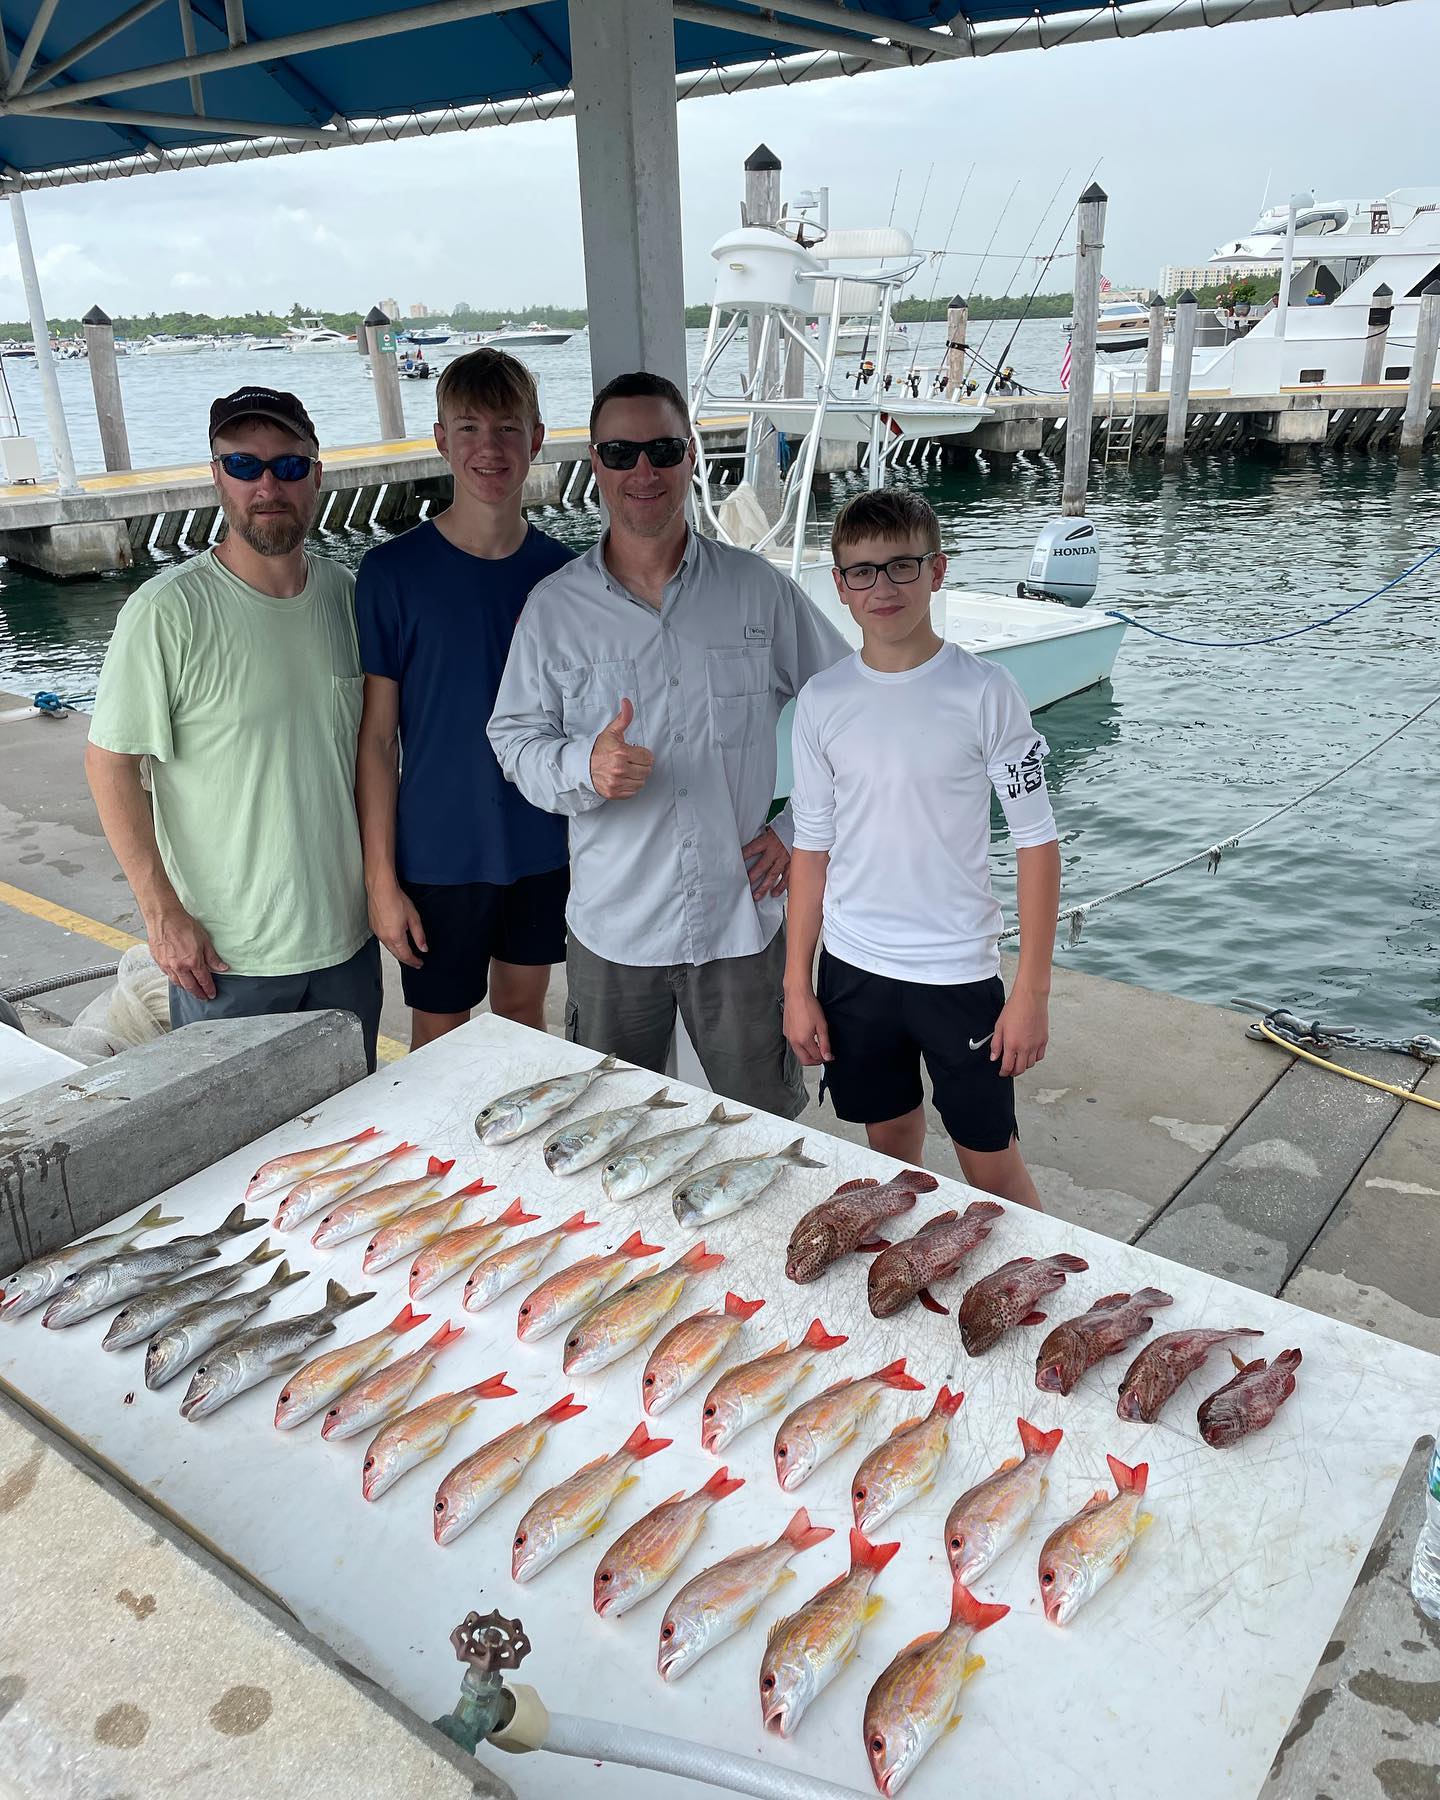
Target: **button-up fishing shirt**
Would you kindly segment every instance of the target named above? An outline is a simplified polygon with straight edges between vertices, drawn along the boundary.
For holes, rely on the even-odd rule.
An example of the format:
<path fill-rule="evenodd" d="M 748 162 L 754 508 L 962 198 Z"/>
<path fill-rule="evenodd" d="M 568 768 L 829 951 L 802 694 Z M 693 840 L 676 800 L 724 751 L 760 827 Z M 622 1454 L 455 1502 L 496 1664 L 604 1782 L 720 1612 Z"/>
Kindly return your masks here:
<path fill-rule="evenodd" d="M 693 964 L 757 953 L 771 942 L 784 916 L 781 898 L 753 899 L 741 848 L 763 829 L 774 797 L 779 714 L 810 677 L 848 655 L 848 645 L 797 585 L 760 556 L 692 533 L 679 568 L 665 586 L 659 609 L 627 590 L 604 563 L 604 541 L 533 588 L 516 630 L 487 732 L 504 773 L 535 806 L 570 816 L 571 889 L 566 922 L 584 946 L 613 963 L 650 966 Z M 591 785 L 590 758 L 597 735 L 614 720 L 627 697 L 636 711 L 626 742 L 649 749 L 656 759 L 643 788 L 634 796 L 606 802 Z M 790 823 L 784 814 L 775 822 L 788 845 Z"/>

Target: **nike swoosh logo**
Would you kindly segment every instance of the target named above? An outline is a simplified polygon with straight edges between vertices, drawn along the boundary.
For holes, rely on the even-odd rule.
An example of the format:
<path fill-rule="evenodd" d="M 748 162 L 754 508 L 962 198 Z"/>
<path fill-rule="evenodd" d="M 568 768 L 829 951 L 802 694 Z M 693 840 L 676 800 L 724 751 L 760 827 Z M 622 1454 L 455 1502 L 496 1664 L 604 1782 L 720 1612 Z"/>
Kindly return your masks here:
<path fill-rule="evenodd" d="M 993 1032 L 986 1035 L 979 1040 L 969 1039 L 969 1047 L 972 1052 L 980 1049 L 990 1042 L 993 1036 Z"/>

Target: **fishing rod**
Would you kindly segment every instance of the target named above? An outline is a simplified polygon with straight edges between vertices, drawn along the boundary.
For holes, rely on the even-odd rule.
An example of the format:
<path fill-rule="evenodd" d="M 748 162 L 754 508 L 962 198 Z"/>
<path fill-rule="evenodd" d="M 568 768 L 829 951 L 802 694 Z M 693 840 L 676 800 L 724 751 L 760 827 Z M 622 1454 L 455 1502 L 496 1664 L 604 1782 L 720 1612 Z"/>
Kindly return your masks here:
<path fill-rule="evenodd" d="M 1075 213 L 1076 208 L 1073 204 L 1058 232 L 1049 257 L 1045 259 L 1037 273 L 1035 284 L 1025 301 L 1022 313 L 999 360 L 1000 368 L 987 384 L 986 393 L 991 391 L 994 381 L 1008 364 L 1010 352 L 1014 345 L 1021 325 L 1026 322 L 1029 309 L 1038 292 L 1040 284 L 1059 251 L 1059 244 Z M 1093 182 L 1102 159 L 1098 158 L 1090 173 L 1089 181 Z"/>
<path fill-rule="evenodd" d="M 977 165 L 972 162 L 955 207 L 945 241 L 945 248 L 933 256 L 934 276 L 930 293 L 927 300 L 926 311 L 928 315 L 935 300 L 941 275 L 943 271 L 943 262 L 971 181 Z M 907 382 L 913 382 L 920 346 L 921 333 L 917 331 L 910 364 L 906 377 Z"/>
<path fill-rule="evenodd" d="M 1070 177 L 1070 171 L 1067 167 L 1049 201 L 1039 217 L 1024 251 L 1016 261 L 1015 268 L 1007 283 L 1006 292 L 1002 298 L 1009 298 L 1009 287 L 1018 275 L 1049 215 Z M 983 351 L 989 335 L 990 328 L 995 321 L 987 321 L 986 329 L 977 348 L 977 355 Z M 1057 248 L 1061 237 L 1065 231 L 1068 220 L 1063 222 L 1056 239 Z M 1000 365 L 1003 369 L 1005 360 L 1002 356 Z M 991 383 L 986 389 L 987 395 L 990 391 Z"/>

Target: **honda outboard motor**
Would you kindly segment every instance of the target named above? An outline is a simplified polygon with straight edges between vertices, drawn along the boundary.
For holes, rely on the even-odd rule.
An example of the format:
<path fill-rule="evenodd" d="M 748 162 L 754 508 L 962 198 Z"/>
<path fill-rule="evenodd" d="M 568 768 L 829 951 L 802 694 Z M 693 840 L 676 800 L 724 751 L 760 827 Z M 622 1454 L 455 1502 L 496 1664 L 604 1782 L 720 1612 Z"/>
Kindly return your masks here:
<path fill-rule="evenodd" d="M 1049 523 L 1039 535 L 1026 578 L 1016 586 L 1019 597 L 1051 599 L 1078 606 L 1086 604 L 1093 595 L 1098 581 L 1099 565 L 1097 535 L 1094 525 L 1085 518 L 1060 518 Z"/>

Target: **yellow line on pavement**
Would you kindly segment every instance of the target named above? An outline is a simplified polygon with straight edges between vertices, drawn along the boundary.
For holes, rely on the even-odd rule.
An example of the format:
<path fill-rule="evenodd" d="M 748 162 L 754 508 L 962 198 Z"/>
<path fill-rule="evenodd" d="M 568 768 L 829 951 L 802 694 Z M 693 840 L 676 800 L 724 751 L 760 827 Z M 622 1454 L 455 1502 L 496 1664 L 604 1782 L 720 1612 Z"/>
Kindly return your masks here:
<path fill-rule="evenodd" d="M 0 903 L 62 930 L 84 936 L 113 950 L 122 952 L 144 940 L 0 880 Z M 407 1054 L 407 1046 L 382 1034 L 378 1039 L 377 1050 L 379 1061 L 392 1062 Z"/>

